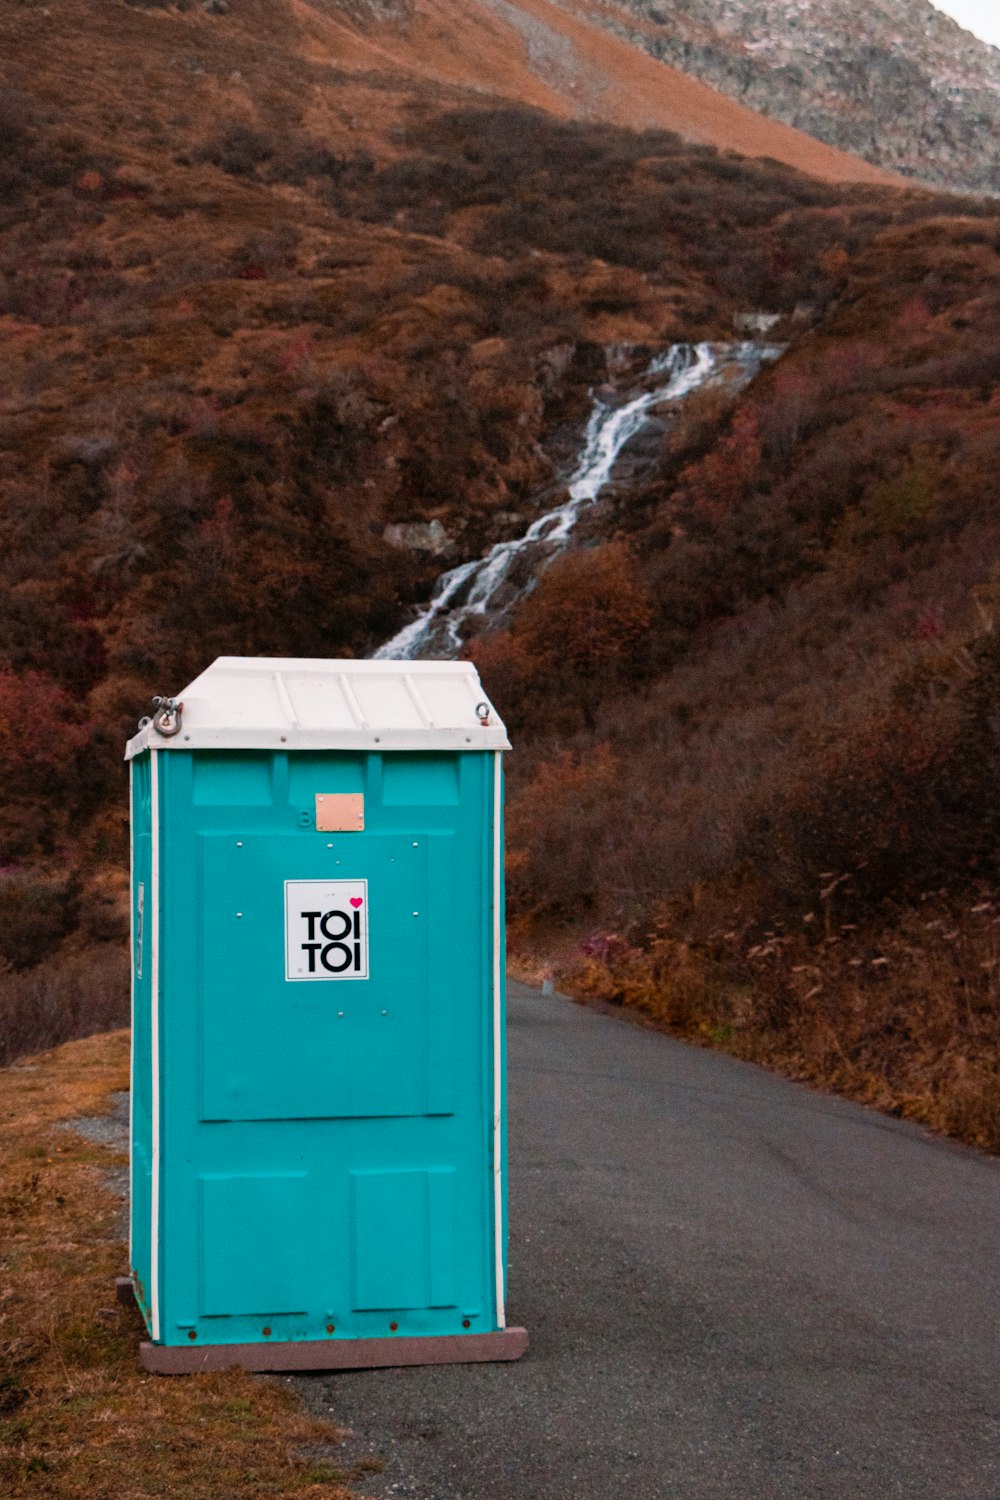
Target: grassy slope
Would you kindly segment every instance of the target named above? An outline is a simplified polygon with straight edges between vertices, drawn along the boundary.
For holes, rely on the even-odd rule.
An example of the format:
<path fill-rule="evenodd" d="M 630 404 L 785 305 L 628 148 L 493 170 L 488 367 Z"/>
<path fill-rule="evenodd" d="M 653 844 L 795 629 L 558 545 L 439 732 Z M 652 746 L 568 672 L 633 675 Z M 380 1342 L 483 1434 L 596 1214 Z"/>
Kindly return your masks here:
<path fill-rule="evenodd" d="M 979 921 L 992 899 L 992 864 L 968 831 L 992 753 L 976 702 L 988 690 L 996 436 L 996 224 L 993 205 L 815 182 L 771 161 L 748 162 L 665 134 L 557 118 L 482 98 L 426 55 L 416 74 L 399 60 L 427 20 L 383 34 L 341 25 L 345 10 L 246 3 L 226 16 L 71 1 L 40 23 L 30 6 L 0 17 L 7 77 L 21 92 L 4 99 L 0 529 L 1 922 L 8 1043 L 37 1047 L 60 1033 L 29 1028 L 96 973 L 119 998 L 124 814 L 120 745 L 151 690 L 175 690 L 216 653 L 361 654 L 392 631 L 442 566 L 524 526 L 583 420 L 609 342 L 728 336 L 736 310 L 782 311 L 797 348 L 735 408 L 718 396 L 694 405 L 665 443 L 658 481 L 601 511 L 594 538 L 618 535 L 613 548 L 553 570 L 510 634 L 478 649 L 520 745 L 513 771 L 511 890 L 522 944 L 572 951 L 592 928 L 583 983 L 633 994 L 691 1034 L 737 1045 L 981 1140 L 995 1140 L 978 1036 L 994 1013 L 989 952 L 967 960 L 929 938 L 883 1016 L 884 945 L 930 897 Z M 890 1054 L 922 1059 L 930 1030 L 917 1016 L 925 961 L 962 1000 L 936 1049 L 948 1067 L 882 1063 Z M 454 540 L 445 560 L 393 549 L 385 524 L 439 518 Z M 664 921 L 708 1000 L 675 1016 L 678 982 L 657 944 Z M 942 798 L 961 762 L 959 808 Z M 108 1024 L 78 1003 L 72 1025 Z M 373 70 L 369 38 L 393 41 Z M 880 850 L 873 866 L 853 829 Z"/>
<path fill-rule="evenodd" d="M 61 1122 L 107 1112 L 109 1092 L 128 1086 L 127 1037 L 114 1033 L 77 1041 L 0 1073 L 0 1489 L 9 1500 L 30 1496 L 58 1500 L 157 1500 L 229 1500 L 230 1496 L 349 1500 L 344 1477 L 331 1463 L 309 1456 L 338 1441 L 336 1428 L 303 1416 L 293 1395 L 277 1383 L 235 1372 L 177 1380 L 150 1379 L 138 1368 L 137 1345 L 143 1332 L 138 1314 L 115 1305 L 114 1278 L 125 1263 L 118 1204 L 105 1185 L 106 1170 L 123 1164 L 117 1154 L 63 1128 Z"/>

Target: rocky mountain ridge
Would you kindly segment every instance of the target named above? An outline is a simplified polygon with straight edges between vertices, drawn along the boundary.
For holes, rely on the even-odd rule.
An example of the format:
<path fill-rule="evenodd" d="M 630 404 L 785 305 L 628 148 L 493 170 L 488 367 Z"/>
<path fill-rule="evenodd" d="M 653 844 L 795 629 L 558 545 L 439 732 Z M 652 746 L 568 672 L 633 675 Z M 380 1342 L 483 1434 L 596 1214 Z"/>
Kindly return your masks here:
<path fill-rule="evenodd" d="M 924 0 L 724 0 L 562 0 L 656 57 L 732 96 L 753 109 L 906 177 L 959 190 L 1000 193 L 1000 50 L 982 42 Z"/>

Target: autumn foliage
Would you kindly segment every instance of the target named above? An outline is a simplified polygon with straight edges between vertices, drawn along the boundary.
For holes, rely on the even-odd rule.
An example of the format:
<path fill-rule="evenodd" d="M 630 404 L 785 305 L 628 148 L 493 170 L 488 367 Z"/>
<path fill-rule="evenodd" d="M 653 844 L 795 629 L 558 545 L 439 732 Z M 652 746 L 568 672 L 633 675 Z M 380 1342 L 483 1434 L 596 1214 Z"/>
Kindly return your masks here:
<path fill-rule="evenodd" d="M 846 271 L 848 287 L 821 324 L 707 431 L 695 410 L 665 437 L 658 475 L 612 512 L 651 614 L 630 667 L 585 722 L 558 674 L 539 671 L 528 604 L 505 632 L 473 648 L 489 680 L 531 684 L 532 697 L 511 692 L 520 755 L 510 815 L 516 950 L 529 972 L 540 951 L 578 988 L 640 1007 L 677 1030 L 836 1086 L 995 1149 L 1000 1143 L 1000 1026 L 995 977 L 1000 901 L 1000 720 L 1000 532 L 997 527 L 1000 373 L 989 346 L 1000 324 L 1000 236 L 991 225 L 940 221 L 887 234 Z M 573 786 L 613 765 L 607 805 Z"/>
<path fill-rule="evenodd" d="M 772 161 L 746 161 L 656 130 L 633 132 L 393 79 L 346 74 L 324 94 L 283 32 L 285 10 L 249 2 L 216 19 L 179 9 L 105 11 L 73 1 L 46 21 L 73 46 L 128 61 L 129 111 L 98 69 L 81 74 L 71 98 L 52 71 L 33 9 L 8 7 L 0 31 L 16 87 L 0 95 L 0 433 L 0 978 L 9 1016 L 57 1015 L 61 972 L 73 1028 L 87 1028 L 86 975 L 102 974 L 121 1005 L 126 803 L 121 747 L 154 692 L 175 691 L 217 654 L 364 655 L 393 633 L 445 568 L 521 532 L 559 497 L 597 388 L 673 341 L 729 340 L 748 313 L 771 312 L 788 353 L 740 396 L 720 385 L 664 420 L 660 447 L 630 483 L 615 484 L 520 605 L 467 644 L 514 733 L 510 807 L 512 947 L 526 965 L 560 961 L 604 994 L 642 1000 L 677 1027 L 830 1079 L 835 996 L 859 1019 L 857 1034 L 839 1033 L 841 1085 L 943 1120 L 912 1081 L 916 1044 L 893 1051 L 923 963 L 912 937 L 925 904 L 947 925 L 923 940 L 926 969 L 975 999 L 943 1006 L 951 1093 L 967 1048 L 962 1133 L 995 1142 L 978 1070 L 990 1047 L 991 959 L 981 917 L 998 902 L 995 714 L 999 544 L 1000 226 L 995 203 L 818 183 Z M 439 555 L 398 544 L 398 525 L 436 520 L 446 538 Z M 190 108 L 191 93 L 209 89 L 212 113 Z M 877 1056 L 896 1058 L 876 1089 Z"/>
<path fill-rule="evenodd" d="M 492 632 L 471 648 L 480 669 L 496 682 L 501 698 L 519 704 L 521 713 L 535 712 L 546 724 L 581 722 L 592 728 L 596 703 L 638 675 L 645 634 L 653 617 L 653 603 L 625 543 L 614 542 L 565 555 L 548 567 L 518 613 L 516 632 Z"/>

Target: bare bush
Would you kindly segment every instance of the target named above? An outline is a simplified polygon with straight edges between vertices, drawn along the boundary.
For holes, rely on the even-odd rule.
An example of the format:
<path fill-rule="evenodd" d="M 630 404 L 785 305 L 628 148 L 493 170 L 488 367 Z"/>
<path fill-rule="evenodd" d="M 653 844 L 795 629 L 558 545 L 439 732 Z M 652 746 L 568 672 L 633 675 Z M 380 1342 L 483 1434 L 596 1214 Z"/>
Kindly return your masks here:
<path fill-rule="evenodd" d="M 592 934 L 562 975 L 577 991 L 636 1008 L 670 1030 L 840 1092 L 988 1150 L 1000 1152 L 1000 909 L 995 892 L 955 902 L 930 893 L 888 930 L 879 924 L 836 924 L 818 946 L 807 928 L 795 931 L 778 924 L 751 943 L 739 929 L 739 894 L 732 889 L 702 903 L 667 907 L 648 943 L 640 949 L 610 932 Z"/>
<path fill-rule="evenodd" d="M 69 1040 L 128 1024 L 130 1004 L 127 946 L 119 944 L 102 944 L 71 955 L 65 955 L 20 973 L 8 968 L 0 974 L 0 1066 L 7 1066 L 18 1057 L 45 1050 Z"/>

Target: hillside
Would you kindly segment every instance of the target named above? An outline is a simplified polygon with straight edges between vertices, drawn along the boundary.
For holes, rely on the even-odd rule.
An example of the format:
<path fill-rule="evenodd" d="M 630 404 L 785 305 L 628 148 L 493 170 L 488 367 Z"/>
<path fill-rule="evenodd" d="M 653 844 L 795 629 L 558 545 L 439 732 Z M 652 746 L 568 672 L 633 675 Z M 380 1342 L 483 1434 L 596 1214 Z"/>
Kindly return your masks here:
<path fill-rule="evenodd" d="M 902 175 L 957 190 L 1000 193 L 1000 52 L 967 32 L 925 0 L 768 0 L 564 0 L 565 4 L 654 56 L 709 84 L 772 119 L 786 122 L 821 140 Z"/>
<path fill-rule="evenodd" d="M 99 135 L 114 136 L 120 149 L 123 123 L 133 152 L 167 143 L 155 134 L 180 116 L 242 120 L 260 113 L 279 128 L 291 118 L 336 150 L 386 149 L 385 136 L 415 100 L 436 107 L 505 99 L 540 107 L 564 118 L 599 119 L 639 129 L 668 129 L 700 144 L 772 158 L 829 181 L 889 182 L 889 174 L 744 107 L 676 70 L 659 65 L 625 42 L 552 0 L 298 0 L 270 7 L 257 0 L 170 4 L 170 0 L 68 0 L 51 13 L 29 6 L 6 17 L 4 81 L 59 109 L 67 97 L 77 97 L 73 117 Z M 141 58 L 143 77 L 134 101 L 121 117 L 115 84 L 128 58 Z"/>
<path fill-rule="evenodd" d="M 938 848 L 946 902 L 992 911 L 992 847 L 972 839 L 970 813 L 991 775 L 990 721 L 977 706 L 989 688 L 996 432 L 998 223 L 994 206 L 846 178 L 872 170 L 827 153 L 810 177 L 743 138 L 748 157 L 664 128 L 679 95 L 651 59 L 663 119 L 634 130 L 613 115 L 641 94 L 573 100 L 577 63 L 559 92 L 552 57 L 580 56 L 540 42 L 541 0 L 520 7 L 246 1 L 185 9 L 73 0 L 48 11 L 8 7 L 0 17 L 4 80 L 0 181 L 0 776 L 0 1034 L 7 1057 L 121 1016 L 126 832 L 121 746 L 153 692 L 173 692 L 217 654 L 368 654 L 402 625 L 442 569 L 521 531 L 561 491 L 598 389 L 673 342 L 731 341 L 735 324 L 766 310 L 792 350 L 744 393 L 718 387 L 685 408 L 642 473 L 593 512 L 592 546 L 555 564 L 510 626 L 473 645 L 519 739 L 511 777 L 511 895 L 522 962 L 589 963 L 587 984 L 673 993 L 657 935 L 667 922 L 720 1010 L 693 1007 L 690 1030 L 758 1045 L 726 1010 L 755 990 L 768 932 L 825 937 L 833 878 L 840 922 L 893 923 L 916 911 Z M 798 952 L 752 1003 L 755 1022 L 786 1039 L 814 954 Z M 824 824 L 809 797 L 852 806 L 839 781 L 861 744 L 876 759 L 863 816 Z M 891 845 L 901 826 L 939 842 L 875 864 L 865 879 L 852 829 Z M 897 814 L 895 756 L 927 743 L 911 805 Z M 992 984 L 976 940 L 933 959 L 965 964 L 970 995 Z M 945 1128 L 993 1141 L 973 1068 L 968 1114 Z M 588 29 L 587 46 L 612 78 L 619 41 Z M 843 1087 L 870 1086 L 865 1050 Z M 788 131 L 766 139 L 804 153 L 815 148 Z M 965 1009 L 940 1055 L 959 1056 Z M 918 1087 L 887 1080 L 889 1103 Z M 884 972 L 862 969 L 868 998 Z"/>
<path fill-rule="evenodd" d="M 841 1089 L 995 1150 L 1000 1148 L 1000 800 L 1000 611 L 1000 357 L 1000 220 L 947 219 L 886 231 L 855 258 L 823 320 L 723 416 L 691 410 L 666 437 L 655 479 L 615 496 L 592 524 L 592 547 L 555 561 L 510 625 L 471 644 L 495 698 L 510 707 L 519 755 L 509 820 L 513 952 L 534 973 L 539 957 L 577 989 L 638 1006 L 673 1029 Z"/>

